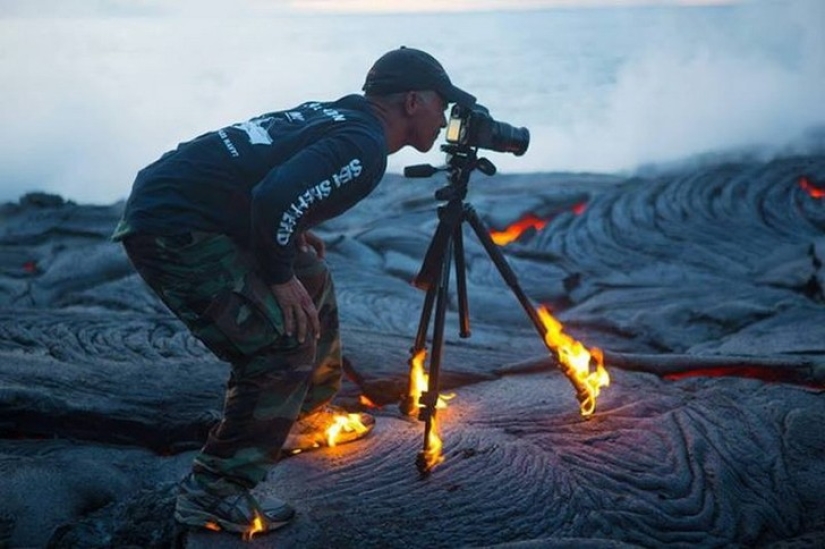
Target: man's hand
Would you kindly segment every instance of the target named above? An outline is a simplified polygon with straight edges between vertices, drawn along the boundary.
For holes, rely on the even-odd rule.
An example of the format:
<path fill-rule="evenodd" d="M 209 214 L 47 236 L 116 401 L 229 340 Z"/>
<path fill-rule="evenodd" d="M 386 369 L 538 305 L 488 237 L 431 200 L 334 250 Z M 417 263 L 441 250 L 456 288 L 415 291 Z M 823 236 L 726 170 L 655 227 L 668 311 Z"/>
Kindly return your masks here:
<path fill-rule="evenodd" d="M 303 344 L 309 331 L 317 340 L 320 336 L 320 325 L 317 311 L 312 300 L 299 280 L 294 277 L 284 284 L 276 284 L 271 286 L 272 290 L 284 316 L 285 330 L 287 335 L 292 336 L 297 331 L 296 335 L 299 342 Z"/>
<path fill-rule="evenodd" d="M 318 258 L 323 260 L 325 253 L 325 245 L 322 239 L 310 231 L 305 231 L 297 235 L 297 244 L 299 249 L 303 252 L 308 252 L 310 247 L 314 249 Z"/>

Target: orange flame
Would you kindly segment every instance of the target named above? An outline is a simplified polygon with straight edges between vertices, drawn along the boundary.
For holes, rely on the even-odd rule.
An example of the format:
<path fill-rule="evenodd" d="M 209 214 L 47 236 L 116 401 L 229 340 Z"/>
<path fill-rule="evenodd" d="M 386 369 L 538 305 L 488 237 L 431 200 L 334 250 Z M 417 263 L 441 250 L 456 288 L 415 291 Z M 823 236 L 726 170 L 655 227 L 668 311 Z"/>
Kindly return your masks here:
<path fill-rule="evenodd" d="M 346 415 L 334 415 L 333 422 L 325 431 L 325 435 L 328 446 L 332 447 L 336 446 L 338 439 L 342 432 L 352 432 L 363 433 L 367 431 L 367 427 L 361 422 L 360 414 L 356 413 L 350 413 Z"/>
<path fill-rule="evenodd" d="M 443 442 L 440 437 L 438 423 L 434 413 L 431 419 L 431 429 L 428 435 L 426 449 L 422 452 L 422 457 L 424 461 L 424 471 L 431 471 L 435 466 L 443 462 L 445 458 L 442 453 Z"/>
<path fill-rule="evenodd" d="M 412 357 L 410 365 L 409 392 L 410 401 L 417 407 L 420 407 L 419 400 L 421 395 L 427 390 L 428 384 L 428 377 L 424 370 L 424 362 L 426 358 L 426 349 L 422 349 Z"/>
<path fill-rule="evenodd" d="M 379 408 L 382 406 L 378 406 L 380 405 L 374 403 L 370 398 L 365 395 L 361 394 L 359 397 L 359 404 L 367 408 Z"/>
<path fill-rule="evenodd" d="M 564 333 L 562 324 L 550 314 L 547 308 L 541 307 L 537 310 L 540 320 L 546 329 L 545 336 L 545 343 L 548 348 L 555 352 L 565 374 L 577 390 L 577 397 L 580 403 L 580 411 L 583 416 L 588 416 L 594 412 L 597 398 L 601 388 L 609 386 L 610 380 L 608 372 L 604 369 L 603 354 L 600 349 L 596 348 L 589 350 L 581 343 Z M 595 363 L 595 369 L 591 371 L 591 362 Z"/>
<path fill-rule="evenodd" d="M 423 406 L 420 402 L 420 396 L 428 390 L 429 376 L 424 370 L 424 362 L 426 358 L 426 349 L 422 349 L 412 358 L 411 362 L 409 386 L 409 395 L 411 402 L 415 403 L 416 407 L 419 408 Z M 447 407 L 447 401 L 453 398 L 455 394 L 439 394 L 436 406 L 437 409 L 442 409 Z"/>
<path fill-rule="evenodd" d="M 409 397 L 417 409 L 423 408 L 420 398 L 428 389 L 429 376 L 424 370 L 424 364 L 426 356 L 426 349 L 422 349 L 415 354 L 411 360 L 410 369 Z M 428 471 L 445 460 L 442 454 L 442 440 L 440 436 L 438 423 L 436 419 L 436 411 L 433 411 L 430 421 L 430 430 L 427 436 L 426 448 L 421 457 L 424 462 L 424 469 Z M 455 394 L 439 394 L 435 408 L 442 409 L 447 408 L 447 400 L 454 398 Z"/>
<path fill-rule="evenodd" d="M 248 530 L 242 534 L 243 541 L 251 541 L 253 536 L 258 533 L 265 531 L 264 522 L 263 517 L 256 511 L 252 522 Z"/>
<path fill-rule="evenodd" d="M 825 189 L 818 187 L 811 183 L 807 177 L 803 176 L 799 178 L 799 184 L 801 188 L 807 192 L 812 198 L 816 198 L 818 199 L 825 198 Z"/>
<path fill-rule="evenodd" d="M 490 235 L 493 241 L 499 246 L 508 244 L 518 239 L 524 232 L 530 228 L 534 228 L 539 231 L 546 226 L 547 221 L 543 220 L 532 214 L 527 214 L 521 219 L 517 221 L 502 231 L 490 231 Z"/>

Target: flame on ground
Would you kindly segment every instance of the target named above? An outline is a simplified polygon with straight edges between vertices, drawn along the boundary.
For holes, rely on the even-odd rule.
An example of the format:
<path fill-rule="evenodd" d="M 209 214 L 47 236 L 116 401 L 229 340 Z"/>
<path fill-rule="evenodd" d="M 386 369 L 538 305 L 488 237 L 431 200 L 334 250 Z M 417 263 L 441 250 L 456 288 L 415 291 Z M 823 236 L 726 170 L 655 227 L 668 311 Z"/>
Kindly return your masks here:
<path fill-rule="evenodd" d="M 263 517 L 256 511 L 253 519 L 247 531 L 242 534 L 243 541 L 251 541 L 252 537 L 256 534 L 265 531 L 265 525 Z"/>
<path fill-rule="evenodd" d="M 552 316 L 548 309 L 540 306 L 537 310 L 540 319 L 546 330 L 545 335 L 545 343 L 548 348 L 555 352 L 565 374 L 577 390 L 577 397 L 580 403 L 581 415 L 588 416 L 594 412 L 597 398 L 601 388 L 609 386 L 610 380 L 608 372 L 604 369 L 603 354 L 600 349 L 596 348 L 589 350 L 581 343 L 564 333 L 562 324 Z"/>
<path fill-rule="evenodd" d="M 367 427 L 363 424 L 359 413 L 350 413 L 346 415 L 335 415 L 332 424 L 325 430 L 325 437 L 329 447 L 334 447 L 343 433 L 349 433 L 354 432 L 359 434 L 368 431 Z"/>

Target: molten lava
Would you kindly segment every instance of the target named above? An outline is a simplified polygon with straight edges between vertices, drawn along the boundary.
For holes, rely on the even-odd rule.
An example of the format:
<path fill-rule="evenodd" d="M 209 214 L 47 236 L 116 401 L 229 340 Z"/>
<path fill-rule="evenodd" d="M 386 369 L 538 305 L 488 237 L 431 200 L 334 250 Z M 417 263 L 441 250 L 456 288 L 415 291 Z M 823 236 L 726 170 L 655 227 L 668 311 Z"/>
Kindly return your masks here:
<path fill-rule="evenodd" d="M 799 184 L 801 188 L 813 198 L 822 199 L 820 198 L 825 198 L 825 188 L 816 187 L 807 177 L 803 176 L 799 180 Z"/>
<path fill-rule="evenodd" d="M 531 228 L 538 230 L 542 229 L 546 226 L 547 221 L 539 218 L 531 213 L 525 216 L 502 231 L 490 231 L 490 235 L 493 241 L 499 246 L 508 244 L 516 240 L 527 230 Z"/>
<path fill-rule="evenodd" d="M 576 215 L 580 215 L 585 211 L 587 206 L 587 202 L 582 202 L 575 204 L 571 209 Z"/>
<path fill-rule="evenodd" d="M 610 380 L 609 375 L 603 366 L 603 354 L 600 349 L 596 348 L 589 350 L 581 343 L 564 333 L 562 324 L 552 316 L 548 309 L 541 306 L 537 311 L 540 319 L 545 328 L 545 343 L 548 348 L 555 352 L 563 372 L 569 379 L 576 389 L 582 416 L 588 416 L 594 412 L 597 398 L 601 388 L 609 386 Z"/>
<path fill-rule="evenodd" d="M 497 245 L 502 246 L 510 243 L 519 239 L 524 232 L 531 228 L 537 231 L 542 230 L 553 216 L 543 219 L 531 213 L 529 213 L 502 231 L 491 230 L 490 235 L 492 239 Z M 587 206 L 587 202 L 581 202 L 575 204 L 569 208 L 575 215 L 581 215 L 585 210 Z"/>

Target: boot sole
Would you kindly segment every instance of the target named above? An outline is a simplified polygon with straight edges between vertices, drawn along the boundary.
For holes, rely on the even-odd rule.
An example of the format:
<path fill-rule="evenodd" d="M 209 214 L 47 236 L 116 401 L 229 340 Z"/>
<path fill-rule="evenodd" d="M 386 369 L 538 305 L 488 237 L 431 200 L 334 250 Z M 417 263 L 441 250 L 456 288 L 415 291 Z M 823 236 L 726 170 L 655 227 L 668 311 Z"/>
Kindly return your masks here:
<path fill-rule="evenodd" d="M 200 509 L 192 508 L 184 508 L 183 511 L 176 508 L 174 515 L 175 520 L 179 523 L 188 527 L 203 529 L 214 531 L 224 531 L 232 533 L 243 534 L 248 533 L 250 529 L 250 524 L 239 524 L 217 517 L 212 514 Z M 295 513 L 293 512 L 289 518 L 276 520 L 267 518 L 266 528 L 257 534 L 265 534 L 280 529 L 287 525 L 293 520 Z"/>

